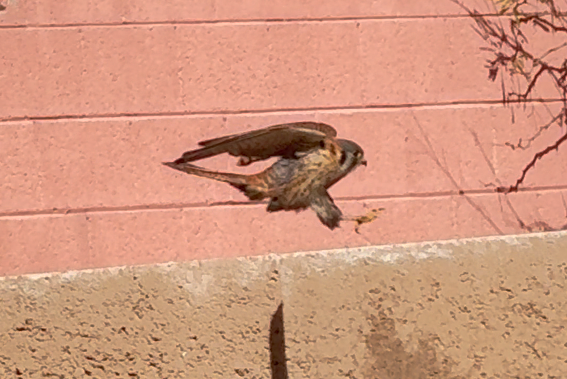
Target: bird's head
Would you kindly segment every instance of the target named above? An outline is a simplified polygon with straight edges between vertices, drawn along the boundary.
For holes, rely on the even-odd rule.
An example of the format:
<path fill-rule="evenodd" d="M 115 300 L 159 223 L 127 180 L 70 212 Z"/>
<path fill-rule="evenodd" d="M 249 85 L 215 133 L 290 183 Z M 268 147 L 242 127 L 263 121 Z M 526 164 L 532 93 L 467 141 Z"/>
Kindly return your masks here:
<path fill-rule="evenodd" d="M 362 148 L 357 144 L 349 140 L 339 139 L 336 142 L 340 149 L 339 165 L 339 170 L 337 170 L 327 183 L 326 188 L 329 188 L 353 170 L 360 165 L 367 165 Z"/>
<path fill-rule="evenodd" d="M 336 140 L 341 150 L 341 154 L 339 163 L 343 172 L 349 172 L 355 168 L 360 165 L 366 166 L 367 162 L 364 158 L 364 153 L 362 149 L 359 145 L 352 141 L 343 139 Z"/>

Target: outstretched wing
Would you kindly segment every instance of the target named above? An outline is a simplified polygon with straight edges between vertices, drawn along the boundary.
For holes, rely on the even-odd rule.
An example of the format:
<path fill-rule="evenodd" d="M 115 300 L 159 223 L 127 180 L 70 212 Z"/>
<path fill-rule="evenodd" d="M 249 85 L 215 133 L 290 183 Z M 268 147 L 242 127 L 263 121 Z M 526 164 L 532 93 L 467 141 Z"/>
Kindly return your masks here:
<path fill-rule="evenodd" d="M 317 146 L 327 137 L 335 137 L 337 133 L 335 129 L 329 125 L 323 123 L 307 122 L 292 123 L 276 125 L 245 133 L 226 136 L 199 142 L 202 148 L 186 152 L 175 163 L 191 162 L 224 153 L 229 153 L 230 155 L 248 158 L 249 162 L 266 159 L 275 156 L 292 157 L 296 152 L 307 151 Z"/>
<path fill-rule="evenodd" d="M 333 200 L 328 193 L 324 188 L 317 188 L 311 195 L 311 202 L 310 206 L 316 213 L 321 222 L 325 225 L 332 230 L 336 228 L 339 224 L 342 218 L 342 213 L 340 209 L 336 206 Z"/>

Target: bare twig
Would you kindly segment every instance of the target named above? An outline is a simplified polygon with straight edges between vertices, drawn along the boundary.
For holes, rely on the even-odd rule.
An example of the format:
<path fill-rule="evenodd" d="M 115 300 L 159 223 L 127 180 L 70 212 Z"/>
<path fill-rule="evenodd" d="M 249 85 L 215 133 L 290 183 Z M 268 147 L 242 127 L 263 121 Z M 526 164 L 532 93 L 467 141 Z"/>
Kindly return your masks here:
<path fill-rule="evenodd" d="M 518 186 L 523 183 L 524 180 L 528 171 L 534 167 L 536 162 L 555 149 L 557 151 L 559 147 L 563 142 L 567 141 L 567 131 L 562 137 L 557 140 L 554 144 L 547 147 L 543 150 L 535 154 L 531 161 L 526 165 L 522 171 L 520 178 L 518 178 L 515 184 L 508 187 L 503 187 L 501 186 L 496 188 L 496 192 L 504 193 L 517 192 L 518 190 Z"/>
<path fill-rule="evenodd" d="M 446 166 L 442 164 L 438 157 L 428 136 L 417 119 L 415 115 L 412 115 L 420 131 L 424 141 L 428 149 L 428 154 L 435 163 L 442 171 L 447 177 L 458 191 L 459 195 L 463 196 L 470 206 L 478 212 L 490 225 L 496 232 L 500 234 L 504 234 L 503 232 L 490 217 L 481 206 L 475 203 L 465 192 L 457 182 L 449 170 Z"/>
<path fill-rule="evenodd" d="M 536 133 L 531 137 L 527 139 L 525 145 L 520 137 L 517 144 L 513 144 L 509 142 L 504 143 L 504 145 L 509 147 L 513 150 L 518 149 L 524 150 L 530 147 L 533 142 L 545 131 L 553 124 L 559 120 L 560 126 L 563 121 L 563 117 L 564 115 L 563 111 L 554 117 L 547 123 L 539 127 Z"/>
<path fill-rule="evenodd" d="M 526 7 L 530 6 L 530 0 L 515 1 L 497 1 L 496 5 L 500 8 L 497 13 L 503 15 L 509 19 L 509 23 L 506 27 L 501 24 L 501 17 L 494 19 L 477 11 L 468 8 L 458 0 L 451 0 L 467 12 L 475 22 L 475 30 L 488 45 L 485 49 L 493 54 L 492 58 L 488 60 L 488 76 L 490 80 L 495 80 L 501 68 L 512 77 L 516 74 L 520 74 L 526 81 L 525 89 L 507 93 L 503 84 L 502 103 L 506 105 L 512 101 L 522 103 L 529 102 L 538 84 L 544 76 L 551 78 L 555 85 L 562 104 L 562 111 L 557 115 L 553 116 L 549 122 L 539 127 L 538 131 L 527 140 L 527 144 L 522 144 L 522 138 L 516 145 L 506 141 L 505 145 L 514 149 L 519 148 L 524 149 L 530 146 L 533 141 L 547 131 L 551 125 L 556 124 L 561 128 L 567 121 L 567 58 L 560 65 L 554 64 L 548 60 L 550 55 L 567 46 L 567 42 L 549 49 L 538 57 L 531 51 L 528 39 L 521 29 L 525 26 L 532 25 L 538 30 L 545 33 L 567 33 L 567 25 L 566 14 L 558 10 L 553 0 L 538 0 L 539 7 L 546 7 L 545 11 L 541 12 L 524 11 Z M 554 150 L 567 140 L 567 132 L 551 145 L 543 150 L 536 153 L 525 167 L 514 185 L 497 187 L 495 192 L 504 193 L 517 192 L 519 186 L 523 183 L 527 173 L 535 166 L 536 162 Z M 532 67 L 534 72 L 526 71 L 527 63 Z"/>
<path fill-rule="evenodd" d="M 480 151 L 487 165 L 491 171 L 494 177 L 497 184 L 501 186 L 502 185 L 501 181 L 497 178 L 496 170 L 494 166 L 488 157 L 480 142 L 478 135 L 473 129 L 469 129 L 469 131 L 473 137 L 476 146 Z M 503 197 L 506 204 L 510 210 L 513 214 L 517 222 L 521 229 L 528 230 L 525 223 L 521 218 L 511 203 L 510 199 L 506 196 L 499 196 L 500 202 Z M 503 210 L 502 203 L 501 204 L 501 210 Z"/>

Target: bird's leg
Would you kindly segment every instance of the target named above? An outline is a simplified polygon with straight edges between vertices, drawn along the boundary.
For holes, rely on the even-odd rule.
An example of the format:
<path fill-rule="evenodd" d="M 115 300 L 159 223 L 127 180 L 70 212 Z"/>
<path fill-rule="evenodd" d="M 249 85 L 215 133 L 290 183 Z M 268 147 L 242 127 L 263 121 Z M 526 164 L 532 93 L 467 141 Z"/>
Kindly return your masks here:
<path fill-rule="evenodd" d="M 358 234 L 360 234 L 359 229 L 362 224 L 366 224 L 374 221 L 386 208 L 378 208 L 376 209 L 372 209 L 365 214 L 357 216 L 343 216 L 341 220 L 348 221 L 352 221 L 356 223 L 354 231 Z"/>

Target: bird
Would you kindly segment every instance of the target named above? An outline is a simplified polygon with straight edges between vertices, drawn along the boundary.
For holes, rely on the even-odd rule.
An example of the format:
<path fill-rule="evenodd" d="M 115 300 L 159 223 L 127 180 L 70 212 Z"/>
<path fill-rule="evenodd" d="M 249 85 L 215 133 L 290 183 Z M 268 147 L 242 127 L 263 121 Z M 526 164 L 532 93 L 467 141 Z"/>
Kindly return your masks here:
<path fill-rule="evenodd" d="M 313 210 L 324 225 L 333 230 L 338 227 L 343 216 L 341 211 L 336 205 L 327 190 L 360 165 L 367 165 L 362 147 L 350 140 L 336 138 L 338 132 L 329 124 L 307 121 L 274 125 L 247 132 L 225 136 L 199 142 L 200 148 L 183 153 L 180 158 L 172 162 L 161 162 L 165 165 L 188 174 L 211 179 L 227 183 L 241 191 L 251 200 L 269 199 L 267 211 L 293 210 L 298 211 L 309 208 Z M 280 157 L 275 163 L 261 172 L 247 175 L 209 170 L 191 163 L 196 161 L 225 153 L 240 158 L 237 165 L 244 166 L 273 157 Z"/>

